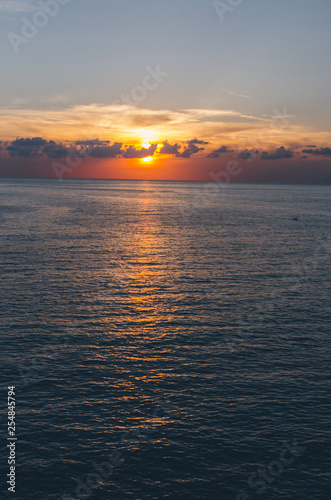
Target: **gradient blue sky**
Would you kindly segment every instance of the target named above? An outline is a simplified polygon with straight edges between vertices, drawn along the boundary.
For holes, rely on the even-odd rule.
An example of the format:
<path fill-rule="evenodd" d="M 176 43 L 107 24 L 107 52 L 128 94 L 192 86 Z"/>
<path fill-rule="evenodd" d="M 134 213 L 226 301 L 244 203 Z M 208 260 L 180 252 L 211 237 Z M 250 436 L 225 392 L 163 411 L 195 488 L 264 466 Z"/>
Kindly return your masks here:
<path fill-rule="evenodd" d="M 58 141 L 79 140 L 82 126 L 81 139 L 99 138 L 139 145 L 166 141 L 182 144 L 196 137 L 210 143 L 212 150 L 224 145 L 246 144 L 253 148 L 255 135 L 260 133 L 260 138 L 256 147 L 273 151 L 282 146 L 300 151 L 311 143 L 319 148 L 331 146 L 330 107 L 331 0 L 244 0 L 225 15 L 221 21 L 211 0 L 70 0 L 67 5 L 60 6 L 58 14 L 16 53 L 8 40 L 8 33 L 21 34 L 23 16 L 30 20 L 40 8 L 38 0 L 0 1 L 0 24 L 2 41 L 0 47 L 1 72 L 0 95 L 1 116 L 0 135 L 4 141 L 22 137 L 40 136 Z M 119 117 L 113 103 L 142 82 L 148 65 L 153 68 L 158 65 L 169 74 L 142 102 L 135 103 Z M 290 115 L 287 129 L 263 140 L 260 132 L 272 121 L 276 109 Z M 186 110 L 204 110 L 199 114 L 185 122 Z M 116 126 L 105 127 L 105 115 L 116 121 Z M 70 128 L 70 111 L 76 117 Z M 163 120 L 156 118 L 161 109 Z M 133 124 L 138 129 L 135 136 Z"/>

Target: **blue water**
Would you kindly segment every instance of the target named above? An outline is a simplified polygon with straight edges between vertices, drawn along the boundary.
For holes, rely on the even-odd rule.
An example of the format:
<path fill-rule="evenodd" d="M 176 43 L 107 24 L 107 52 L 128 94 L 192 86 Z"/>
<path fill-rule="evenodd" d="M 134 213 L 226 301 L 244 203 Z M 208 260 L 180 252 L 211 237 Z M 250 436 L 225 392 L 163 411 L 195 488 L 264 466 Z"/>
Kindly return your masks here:
<path fill-rule="evenodd" d="M 16 493 L 6 491 L 7 451 L 1 463 L 2 497 L 20 500 L 124 499 L 283 500 L 328 500 L 330 488 L 330 415 L 328 403 L 331 310 L 330 306 L 331 218 L 330 186 L 233 185 L 212 190 L 203 183 L 165 182 L 21 180 L 0 180 L 1 211 L 1 300 L 3 324 L 1 331 L 2 406 L 5 410 L 8 384 L 16 386 L 17 412 L 17 451 Z M 5 448 L 7 431 L 4 425 L 2 439 Z"/>

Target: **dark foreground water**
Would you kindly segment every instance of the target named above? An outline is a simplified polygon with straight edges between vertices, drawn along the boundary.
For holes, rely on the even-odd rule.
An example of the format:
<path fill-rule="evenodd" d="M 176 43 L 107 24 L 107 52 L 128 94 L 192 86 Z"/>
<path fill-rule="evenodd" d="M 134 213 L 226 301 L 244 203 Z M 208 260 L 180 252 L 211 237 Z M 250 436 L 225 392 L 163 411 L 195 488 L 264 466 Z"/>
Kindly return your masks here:
<path fill-rule="evenodd" d="M 236 185 L 218 190 L 202 183 L 15 180 L 0 181 L 1 209 L 1 305 L 4 314 L 1 336 L 2 409 L 6 410 L 8 384 L 16 387 L 17 445 L 16 493 L 7 492 L 7 434 L 5 412 L 3 420 L 1 475 L 2 497 L 23 500 L 121 499 L 290 500 L 328 500 L 330 491 L 330 416 L 328 404 L 331 307 L 330 301 L 331 221 L 330 188 L 319 186 L 268 186 Z"/>

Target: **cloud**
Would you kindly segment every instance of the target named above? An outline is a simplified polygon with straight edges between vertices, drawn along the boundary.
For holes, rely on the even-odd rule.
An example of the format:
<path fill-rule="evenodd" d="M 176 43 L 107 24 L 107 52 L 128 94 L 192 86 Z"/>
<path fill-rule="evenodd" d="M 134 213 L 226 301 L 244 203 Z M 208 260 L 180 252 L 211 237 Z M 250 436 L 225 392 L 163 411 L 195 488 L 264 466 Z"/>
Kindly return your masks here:
<path fill-rule="evenodd" d="M 48 141 L 39 137 L 29 139 L 31 138 L 19 138 L 9 143 L 3 143 L 7 145 L 5 149 L 11 157 L 32 158 L 38 158 L 44 156 L 53 159 L 59 159 L 69 157 L 90 156 L 96 158 L 114 158 L 123 153 L 122 147 L 122 143 L 115 142 L 112 146 L 108 145 L 110 141 L 99 141 L 98 139 L 89 141 L 76 141 L 73 146 L 66 146 L 62 143 L 58 143 L 53 140 Z"/>
<path fill-rule="evenodd" d="M 188 145 L 185 150 L 181 153 L 179 153 L 176 155 L 177 157 L 186 158 L 190 158 L 192 155 L 197 153 L 205 149 L 206 148 L 199 148 L 196 144 L 196 143 L 201 144 L 204 142 L 200 141 L 196 140 L 198 139 L 193 139 L 195 140 L 188 141 Z"/>
<path fill-rule="evenodd" d="M 106 146 L 111 142 L 108 140 L 104 140 L 95 139 L 91 140 L 84 140 L 76 141 L 75 143 L 76 145 L 89 146 Z"/>
<path fill-rule="evenodd" d="M 179 153 L 175 156 L 179 157 L 184 158 L 189 158 L 194 154 L 198 152 L 199 152 L 199 148 L 196 146 L 195 146 L 191 148 L 187 148 L 181 153 Z"/>
<path fill-rule="evenodd" d="M 58 159 L 66 157 L 73 153 L 73 150 L 63 146 L 62 144 L 58 144 L 54 141 L 50 140 L 47 145 L 43 147 L 42 152 L 43 153 L 49 158 Z"/>
<path fill-rule="evenodd" d="M 118 156 L 122 153 L 123 153 L 122 147 L 122 143 L 115 142 L 112 146 L 98 146 L 94 148 L 90 151 L 89 156 L 96 158 L 114 158 Z"/>
<path fill-rule="evenodd" d="M 75 141 L 74 145 L 67 146 L 62 143 L 58 143 L 53 140 L 46 140 L 40 137 L 34 138 L 18 138 L 10 143 L 4 143 L 7 151 L 11 157 L 34 158 L 45 156 L 52 159 L 59 159 L 67 157 L 88 156 L 95 158 L 115 158 L 121 156 L 127 159 L 142 158 L 154 155 L 157 150 L 157 144 L 153 144 L 148 148 L 138 148 L 134 145 L 126 146 L 125 150 L 122 149 L 123 142 L 115 142 L 110 146 L 110 141 L 97 139 L 89 140 L 81 140 Z M 165 141 L 160 151 L 161 154 L 170 154 L 177 157 L 188 158 L 205 148 L 198 147 L 195 143 L 202 144 L 206 142 L 195 139 L 188 142 L 186 149 L 181 153 L 179 144 L 171 144 Z M 0 150 L 2 149 L 1 142 L 0 143 Z"/>
<path fill-rule="evenodd" d="M 5 148 L 9 152 L 10 156 L 17 156 L 25 158 L 36 158 L 42 156 L 41 148 L 47 144 L 47 141 L 39 137 L 36 137 L 31 139 L 17 138 L 16 140 L 12 141 L 10 145 Z"/>
<path fill-rule="evenodd" d="M 160 150 L 159 152 L 160 154 L 171 155 L 176 155 L 176 156 L 180 154 L 179 150 L 180 148 L 179 144 L 175 143 L 177 144 L 171 145 L 166 140 L 163 144 L 163 146 Z"/>
<path fill-rule="evenodd" d="M 253 159 L 258 155 L 259 151 L 257 150 L 251 150 L 245 149 L 238 154 L 238 158 L 245 160 L 248 160 Z"/>
<path fill-rule="evenodd" d="M 319 156 L 325 156 L 327 157 L 331 156 L 331 148 L 327 147 L 326 148 L 316 149 L 306 149 L 302 150 L 302 153 L 314 155 Z M 315 146 L 310 146 L 313 147 Z"/>
<path fill-rule="evenodd" d="M 78 155 L 74 148 L 65 146 L 61 143 L 57 143 L 52 140 L 48 141 L 40 137 L 36 137 L 34 138 L 18 138 L 12 142 L 5 148 L 11 157 L 17 157 L 29 159 L 42 157 L 44 155 L 49 158 L 56 159 Z"/>
<path fill-rule="evenodd" d="M 174 120 L 170 113 L 166 112 L 155 114 L 152 110 L 150 114 L 145 113 L 133 114 L 130 118 L 129 125 L 136 127 L 152 127 L 156 125 L 161 125 L 170 123 Z"/>
<path fill-rule="evenodd" d="M 10 138 L 36 136 L 42 136 L 48 139 L 58 138 L 64 142 L 73 142 L 86 137 L 97 137 L 101 140 L 113 139 L 124 144 L 143 144 L 148 141 L 163 143 L 166 137 L 170 144 L 185 143 L 197 137 L 214 144 L 245 144 L 249 149 L 254 148 L 256 138 L 259 137 L 259 147 L 266 151 L 282 145 L 294 150 L 291 144 L 294 140 L 305 148 L 307 143 L 316 144 L 328 143 L 330 135 L 327 131 L 321 132 L 307 126 L 291 124 L 291 130 L 279 127 L 272 138 L 266 131 L 266 124 L 270 123 L 271 117 L 248 116 L 232 110 L 194 109 L 179 109 L 175 110 L 151 109 L 124 104 L 116 104 L 106 105 L 97 103 L 59 107 L 45 105 L 34 110 L 34 103 L 27 102 L 23 105 L 5 107 L 1 109 L 0 138 Z M 148 131 L 153 132 L 146 140 L 145 136 Z"/>
<path fill-rule="evenodd" d="M 219 158 L 221 154 L 227 153 L 231 153 L 234 151 L 227 148 L 229 147 L 225 146 L 221 146 L 223 147 L 218 148 L 208 155 L 208 158 Z"/>
<path fill-rule="evenodd" d="M 157 144 L 152 144 L 148 149 L 146 148 L 138 149 L 132 145 L 127 148 L 123 155 L 124 158 L 144 158 L 149 156 L 153 156 L 155 152 L 157 149 Z"/>
<path fill-rule="evenodd" d="M 247 95 L 243 94 L 241 94 L 231 91 L 222 90 L 220 91 L 228 94 L 233 95 L 244 98 L 251 99 L 251 97 Z"/>
<path fill-rule="evenodd" d="M 137 159 L 152 156 L 156 153 L 187 159 L 205 150 L 204 146 L 209 145 L 208 141 L 196 138 L 174 143 L 164 140 L 159 150 L 156 142 L 148 147 L 135 146 L 141 144 L 141 140 L 127 142 L 127 146 L 123 147 L 124 142 L 117 142 L 112 143 L 106 139 L 77 140 L 73 142 L 66 141 L 59 142 L 38 137 L 27 138 L 19 137 L 12 141 L 0 141 L 0 156 L 5 157 L 16 157 L 24 159 L 34 159 L 44 157 L 51 159 L 58 159 L 74 157 L 109 158 L 116 158 Z M 318 149 L 304 149 L 298 152 L 298 146 L 293 143 L 270 151 L 266 150 L 261 153 L 262 149 L 248 148 L 237 153 L 237 157 L 243 160 L 252 160 L 258 156 L 263 160 L 274 160 L 298 158 L 307 159 L 307 154 L 327 158 L 331 157 L 331 148 L 327 147 Z M 224 145 L 207 154 L 200 155 L 215 159 L 223 155 L 234 153 L 233 149 Z M 141 130 L 142 138 L 145 131 Z"/>
<path fill-rule="evenodd" d="M 272 160 L 285 159 L 292 158 L 294 153 L 292 152 L 294 151 L 287 150 L 285 147 L 281 146 L 275 151 L 271 153 L 265 152 L 262 153 L 261 158 L 264 160 Z"/>
<path fill-rule="evenodd" d="M 195 138 L 195 139 L 188 141 L 188 144 L 191 145 L 207 145 L 210 143 L 202 140 L 199 140 Z"/>

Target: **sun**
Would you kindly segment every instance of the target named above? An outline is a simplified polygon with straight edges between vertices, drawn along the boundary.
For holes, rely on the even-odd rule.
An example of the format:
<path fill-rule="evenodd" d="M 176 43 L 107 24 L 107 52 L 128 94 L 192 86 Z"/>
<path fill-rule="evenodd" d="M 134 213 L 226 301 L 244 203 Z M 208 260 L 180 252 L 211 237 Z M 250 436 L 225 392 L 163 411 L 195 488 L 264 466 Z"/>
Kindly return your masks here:
<path fill-rule="evenodd" d="M 146 163 L 150 163 L 153 159 L 153 157 L 151 156 L 147 156 L 149 157 L 142 158 L 142 161 Z"/>

